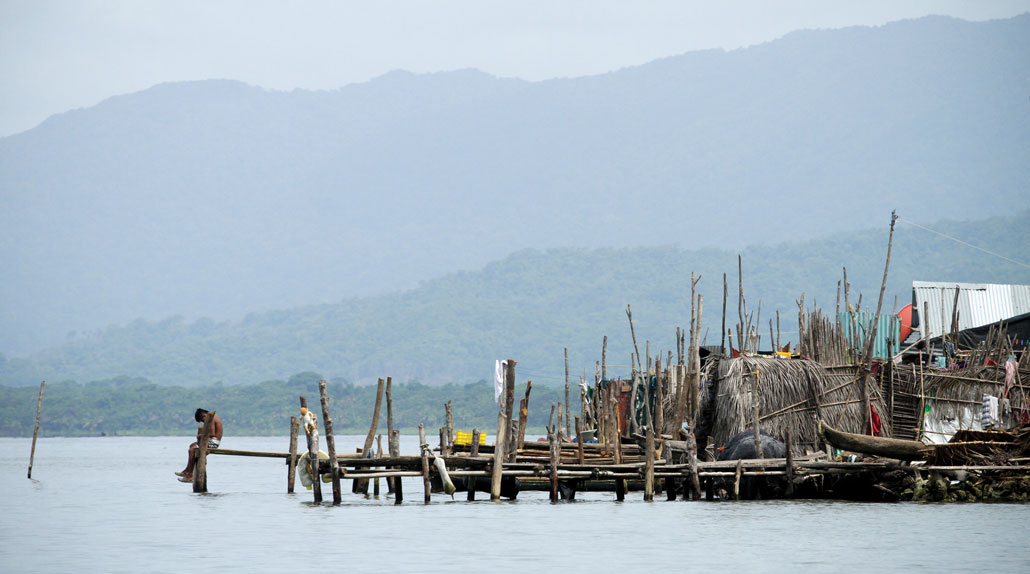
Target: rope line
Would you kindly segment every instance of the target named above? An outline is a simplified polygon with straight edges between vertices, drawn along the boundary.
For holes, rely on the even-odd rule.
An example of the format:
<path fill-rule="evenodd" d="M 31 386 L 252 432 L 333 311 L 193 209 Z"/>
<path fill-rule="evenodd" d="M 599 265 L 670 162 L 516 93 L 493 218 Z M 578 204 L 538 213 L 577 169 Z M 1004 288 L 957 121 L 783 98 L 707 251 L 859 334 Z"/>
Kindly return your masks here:
<path fill-rule="evenodd" d="M 898 219 L 903 221 L 909 224 L 924 230 L 952 240 L 959 243 L 1016 264 L 1025 267 L 1030 268 L 1030 264 L 1015 260 L 984 248 L 976 246 L 957 238 L 928 228 L 909 220 L 905 220 L 898 216 Z"/>

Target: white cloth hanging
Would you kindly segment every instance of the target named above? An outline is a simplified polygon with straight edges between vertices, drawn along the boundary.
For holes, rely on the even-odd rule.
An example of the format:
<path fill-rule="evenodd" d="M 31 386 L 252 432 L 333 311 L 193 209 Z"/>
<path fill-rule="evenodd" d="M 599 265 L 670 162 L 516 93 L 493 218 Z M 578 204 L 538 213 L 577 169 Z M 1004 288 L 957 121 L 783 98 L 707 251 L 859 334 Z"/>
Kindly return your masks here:
<path fill-rule="evenodd" d="M 504 374 L 507 362 L 506 360 L 497 360 L 495 363 L 495 374 L 494 378 L 495 394 L 495 403 L 499 403 L 499 400 L 504 391 Z"/>
<path fill-rule="evenodd" d="M 999 421 L 999 402 L 997 397 L 984 393 L 981 417 L 982 428 L 986 429 L 998 425 Z"/>

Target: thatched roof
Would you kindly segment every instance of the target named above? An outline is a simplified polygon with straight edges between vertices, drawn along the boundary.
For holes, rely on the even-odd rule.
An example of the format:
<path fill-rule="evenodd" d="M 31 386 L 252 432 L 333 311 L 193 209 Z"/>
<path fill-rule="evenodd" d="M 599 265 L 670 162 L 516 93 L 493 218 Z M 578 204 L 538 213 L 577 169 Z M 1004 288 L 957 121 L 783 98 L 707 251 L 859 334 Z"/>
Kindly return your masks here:
<path fill-rule="evenodd" d="M 789 426 L 794 453 L 801 454 L 807 449 L 815 450 L 819 447 L 818 422 L 820 417 L 838 430 L 863 434 L 865 426 L 865 414 L 861 404 L 860 384 L 855 383 L 856 371 L 851 368 L 828 369 L 813 361 L 743 357 L 731 359 L 720 359 L 716 375 L 703 397 L 702 409 L 711 409 L 711 419 L 705 419 L 710 428 L 699 428 L 699 433 L 711 436 L 717 447 L 724 445 L 735 435 L 749 427 L 752 419 L 752 392 L 754 381 L 758 381 L 760 427 L 782 441 Z M 892 436 L 884 402 L 876 385 L 872 383 L 869 387 L 871 403 L 881 418 L 884 436 Z"/>

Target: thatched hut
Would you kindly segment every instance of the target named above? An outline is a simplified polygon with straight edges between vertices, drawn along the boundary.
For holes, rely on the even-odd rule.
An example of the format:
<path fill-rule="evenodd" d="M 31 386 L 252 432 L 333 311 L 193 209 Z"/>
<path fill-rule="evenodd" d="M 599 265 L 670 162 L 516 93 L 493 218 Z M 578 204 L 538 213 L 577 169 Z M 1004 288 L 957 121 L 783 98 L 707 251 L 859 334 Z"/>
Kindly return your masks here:
<path fill-rule="evenodd" d="M 753 391 L 757 385 L 759 427 L 783 441 L 786 429 L 790 428 L 793 453 L 799 455 L 822 448 L 818 434 L 818 422 L 820 418 L 839 430 L 856 433 L 865 433 L 866 417 L 861 390 L 861 381 L 857 381 L 857 368 L 827 368 L 814 361 L 745 357 L 722 359 L 713 367 L 702 396 L 702 412 L 697 429 L 699 438 L 710 437 L 716 448 L 726 444 L 732 437 L 750 427 L 753 416 Z M 874 412 L 879 413 L 882 436 L 892 436 L 883 398 L 874 384 L 869 386 L 869 399 Z"/>
<path fill-rule="evenodd" d="M 913 365 L 904 365 L 892 370 L 889 388 L 893 390 L 894 410 L 900 412 L 912 411 L 916 414 L 912 436 L 925 442 L 939 444 L 949 442 L 959 431 L 979 431 L 984 429 L 984 397 L 994 397 L 1000 401 L 995 428 L 1006 429 L 1026 422 L 1030 417 L 1030 388 L 1021 381 L 1030 378 L 1030 372 L 1021 368 L 1014 371 L 1014 381 L 1006 388 L 1006 371 L 1004 365 L 982 365 L 948 369 L 931 368 L 918 369 Z"/>

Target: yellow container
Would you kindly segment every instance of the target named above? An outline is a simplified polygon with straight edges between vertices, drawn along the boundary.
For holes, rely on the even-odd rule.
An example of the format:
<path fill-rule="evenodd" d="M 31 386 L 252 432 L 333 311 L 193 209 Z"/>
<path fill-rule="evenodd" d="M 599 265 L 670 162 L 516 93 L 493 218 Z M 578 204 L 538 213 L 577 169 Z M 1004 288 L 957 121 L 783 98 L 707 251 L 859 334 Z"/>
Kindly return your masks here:
<path fill-rule="evenodd" d="M 472 432 L 456 431 L 456 435 L 453 442 L 457 445 L 470 446 L 472 443 Z M 480 433 L 479 445 L 486 445 L 486 433 Z"/>

